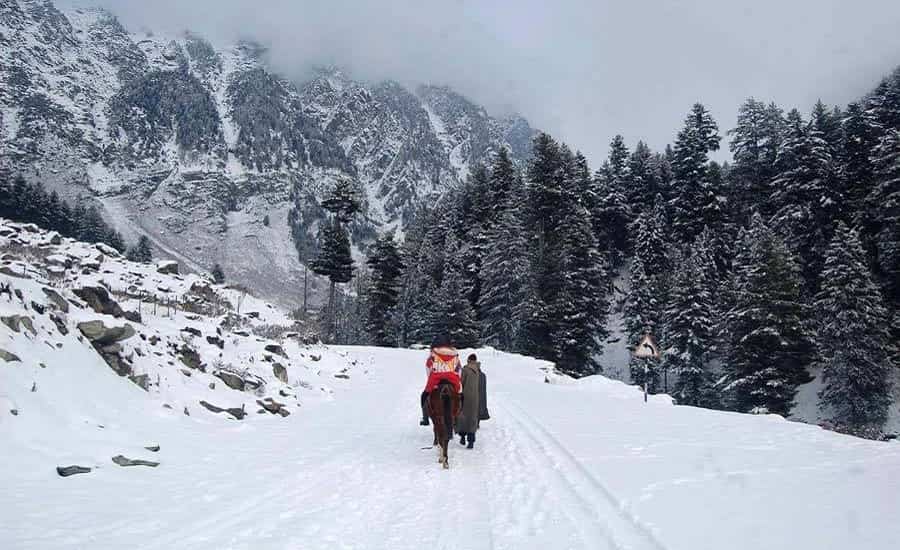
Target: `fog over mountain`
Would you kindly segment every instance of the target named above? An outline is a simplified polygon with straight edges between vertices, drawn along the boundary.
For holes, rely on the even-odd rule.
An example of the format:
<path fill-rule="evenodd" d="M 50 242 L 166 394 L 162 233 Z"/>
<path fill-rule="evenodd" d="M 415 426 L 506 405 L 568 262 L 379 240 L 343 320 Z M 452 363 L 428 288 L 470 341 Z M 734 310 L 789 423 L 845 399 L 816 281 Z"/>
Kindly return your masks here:
<path fill-rule="evenodd" d="M 630 144 L 643 137 L 657 150 L 670 142 L 691 104 L 698 100 L 706 103 L 724 131 L 734 125 L 736 108 L 748 95 L 808 111 L 819 95 L 828 104 L 844 104 L 858 97 L 900 60 L 900 3 L 889 0 L 863 0 L 851 3 L 839 0 L 757 1 L 749 5 L 707 0 L 688 1 L 644 0 L 629 2 L 566 0 L 550 3 L 533 0 L 423 2 L 410 0 L 387 0 L 371 3 L 348 1 L 270 0 L 262 4 L 245 0 L 157 0 L 63 0 L 60 6 L 98 3 L 114 11 L 130 29 L 147 28 L 170 32 L 191 29 L 219 42 L 247 36 L 268 45 L 274 66 L 300 79 L 313 64 L 336 64 L 350 70 L 355 77 L 448 84 L 495 112 L 518 111 L 534 124 L 581 148 L 595 161 L 605 154 L 610 137 L 621 132 Z"/>

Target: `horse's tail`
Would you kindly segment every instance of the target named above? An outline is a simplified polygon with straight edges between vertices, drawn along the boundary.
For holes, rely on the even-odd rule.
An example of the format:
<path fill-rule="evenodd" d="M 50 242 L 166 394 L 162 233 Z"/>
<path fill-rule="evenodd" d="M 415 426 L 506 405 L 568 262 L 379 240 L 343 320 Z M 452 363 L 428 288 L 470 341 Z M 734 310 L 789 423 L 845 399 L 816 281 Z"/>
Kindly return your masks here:
<path fill-rule="evenodd" d="M 443 419 L 448 439 L 453 437 L 453 431 L 452 414 L 451 409 L 452 405 L 450 392 L 452 389 L 449 385 L 445 385 L 442 389 L 441 394 L 441 398 L 443 409 Z"/>

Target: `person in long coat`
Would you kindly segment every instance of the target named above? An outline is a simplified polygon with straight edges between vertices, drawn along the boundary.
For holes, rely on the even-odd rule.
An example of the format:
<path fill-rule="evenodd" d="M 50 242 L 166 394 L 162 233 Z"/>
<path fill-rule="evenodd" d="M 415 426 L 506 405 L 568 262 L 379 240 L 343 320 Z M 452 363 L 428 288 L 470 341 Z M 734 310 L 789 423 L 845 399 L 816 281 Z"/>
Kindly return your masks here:
<path fill-rule="evenodd" d="M 476 435 L 479 425 L 481 403 L 480 394 L 480 365 L 475 354 L 470 354 L 467 359 L 467 364 L 463 367 L 461 376 L 463 399 L 462 409 L 457 421 L 457 431 L 460 436 L 460 445 L 466 445 L 470 450 L 474 446 Z"/>

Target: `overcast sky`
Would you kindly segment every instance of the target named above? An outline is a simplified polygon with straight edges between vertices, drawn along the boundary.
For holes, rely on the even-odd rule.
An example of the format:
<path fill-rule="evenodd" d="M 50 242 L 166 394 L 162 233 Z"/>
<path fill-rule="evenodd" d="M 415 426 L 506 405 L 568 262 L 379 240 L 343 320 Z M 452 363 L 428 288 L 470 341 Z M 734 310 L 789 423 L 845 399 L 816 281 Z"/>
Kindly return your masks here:
<path fill-rule="evenodd" d="M 356 77 L 447 84 L 497 113 L 514 109 L 539 127 L 586 153 L 596 166 L 605 155 L 611 136 L 621 132 L 630 145 L 642 138 L 657 150 L 672 141 L 691 105 L 698 100 L 710 107 L 723 133 L 734 125 L 738 106 L 748 95 L 807 113 L 817 98 L 831 104 L 846 104 L 872 88 L 879 78 L 900 63 L 900 0 L 553 0 L 326 0 L 61 0 L 61 4 L 98 3 L 112 9 L 132 31 L 146 28 L 169 33 L 191 28 L 220 43 L 240 36 L 254 38 L 269 46 L 274 64 L 283 72 L 301 76 L 311 65 L 334 64 L 347 67 Z"/>

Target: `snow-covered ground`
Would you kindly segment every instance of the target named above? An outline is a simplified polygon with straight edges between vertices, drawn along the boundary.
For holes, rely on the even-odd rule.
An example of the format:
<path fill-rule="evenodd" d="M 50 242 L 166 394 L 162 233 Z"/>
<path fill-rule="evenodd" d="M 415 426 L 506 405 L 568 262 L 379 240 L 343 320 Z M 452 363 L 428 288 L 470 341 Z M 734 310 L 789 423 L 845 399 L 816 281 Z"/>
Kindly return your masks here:
<path fill-rule="evenodd" d="M 636 388 L 598 376 L 575 381 L 552 373 L 549 364 L 492 350 L 476 350 L 488 377 L 490 420 L 483 422 L 473 451 L 452 442 L 449 471 L 438 467 L 430 429 L 418 426 L 418 398 L 423 382 L 424 351 L 303 345 L 293 334 L 257 335 L 291 322 L 282 312 L 246 295 L 241 303 L 240 327 L 222 326 L 223 316 L 154 310 L 143 303 L 140 323 L 95 312 L 73 296 L 80 286 L 105 283 L 117 297 L 130 290 L 184 296 L 199 279 L 167 274 L 107 254 L 96 270 L 97 248 L 63 239 L 53 246 L 51 235 L 4 222 L 0 223 L 0 273 L 0 284 L 11 286 L 11 295 L 0 294 L 0 317 L 27 316 L 33 325 L 0 322 L 0 349 L 20 359 L 0 363 L 0 548 L 279 549 L 355 548 L 752 550 L 895 549 L 900 541 L 900 444 L 860 440 L 771 416 L 751 416 L 674 406 L 666 396 L 652 396 L 648 404 Z M 114 372 L 76 326 L 92 319 L 110 327 L 131 324 L 136 333 L 119 343 L 135 375 L 148 374 L 147 390 Z M 258 389 L 241 391 L 228 388 L 218 375 L 227 362 Z M 286 381 L 275 376 L 265 346 L 282 346 Z M 186 367 L 174 347 L 193 346 L 206 370 Z M 207 295 L 236 306 L 240 293 L 213 284 Z M 289 417 L 264 412 L 257 403 L 268 396 L 286 405 Z M 242 420 L 204 410 L 199 401 L 248 412 Z M 120 467 L 111 460 L 117 455 L 160 463 L 157 467 Z M 54 289 L 69 302 L 69 314 L 62 316 L 44 289 Z M 60 478 L 55 468 L 74 464 L 93 469 L 88 473 Z M 68 257 L 74 264 L 63 272 L 48 269 Z M 125 311 L 136 309 L 137 301 L 119 300 Z M 206 341 L 221 332 L 224 348 Z"/>

